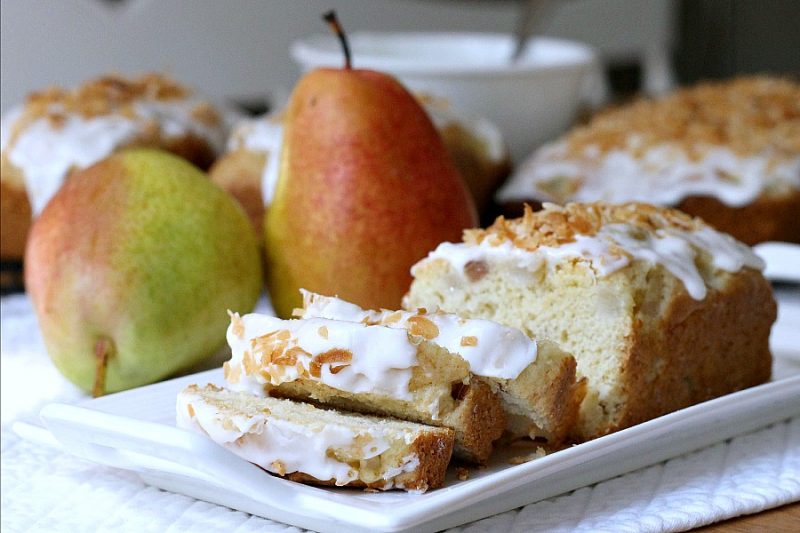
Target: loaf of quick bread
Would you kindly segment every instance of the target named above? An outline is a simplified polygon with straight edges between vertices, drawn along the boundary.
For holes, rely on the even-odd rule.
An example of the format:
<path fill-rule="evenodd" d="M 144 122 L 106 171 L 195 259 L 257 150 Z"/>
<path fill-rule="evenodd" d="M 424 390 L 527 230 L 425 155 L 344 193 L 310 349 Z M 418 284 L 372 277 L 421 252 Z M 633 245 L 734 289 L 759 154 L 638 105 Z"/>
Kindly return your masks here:
<path fill-rule="evenodd" d="M 0 131 L 0 188 L 2 195 L 0 206 L 0 257 L 4 260 L 21 260 L 31 225 L 51 198 L 74 171 L 86 168 L 122 148 L 146 146 L 170 151 L 206 170 L 223 150 L 228 130 L 228 114 L 185 86 L 162 74 L 150 73 L 136 77 L 109 75 L 90 80 L 74 88 L 52 87 L 29 95 L 24 103 L 3 113 Z"/>
<path fill-rule="evenodd" d="M 676 208 L 704 220 L 716 228 L 748 244 L 772 240 L 800 242 L 800 83 L 796 80 L 761 75 L 704 83 L 681 89 L 657 99 L 643 99 L 599 113 L 587 124 L 575 128 L 560 138 L 542 146 L 520 165 L 497 195 L 507 214 L 520 215 L 522 203 L 554 202 L 558 203 L 603 201 L 620 202 L 639 201 Z"/>
<path fill-rule="evenodd" d="M 304 403 L 231 391 L 211 385 L 203 387 L 192 385 L 182 391 L 177 398 L 177 426 L 204 434 L 228 450 L 270 472 L 293 480 L 325 485 L 350 486 L 384 490 L 395 488 L 422 492 L 442 485 L 453 448 L 454 434 L 451 429 L 323 409 Z"/>
<path fill-rule="evenodd" d="M 415 311 L 365 310 L 354 304 L 337 298 L 303 291 L 303 308 L 296 310 L 296 315 L 302 318 L 318 317 L 405 329 L 412 335 L 438 345 L 466 360 L 472 373 L 483 378 L 500 394 L 507 419 L 507 430 L 512 438 L 521 437 L 544 440 L 552 446 L 562 443 L 577 420 L 578 410 L 585 391 L 584 380 L 576 380 L 576 360 L 552 342 L 532 340 L 518 329 L 505 326 L 488 320 L 463 318 L 456 315 L 419 309 Z"/>
<path fill-rule="evenodd" d="M 748 247 L 699 220 L 675 210 L 634 203 L 618 205 L 592 204 L 545 205 L 543 210 L 535 213 L 528 209 L 520 219 L 507 220 L 501 217 L 488 230 L 466 230 L 463 243 L 444 243 L 411 269 L 415 280 L 404 300 L 404 308 L 439 309 L 466 317 L 483 318 L 521 329 L 533 338 L 553 340 L 577 359 L 577 373 L 587 379 L 587 391 L 573 436 L 581 442 L 714 397 L 767 381 L 772 370 L 768 339 L 777 312 L 770 286 L 762 274 L 763 263 Z"/>
<path fill-rule="evenodd" d="M 308 401 L 349 411 L 385 416 L 454 429 L 455 433 L 455 453 L 459 458 L 483 464 L 491 455 L 493 444 L 503 433 L 506 423 L 501 401 L 488 384 L 470 373 L 469 364 L 456 354 L 401 329 L 329 319 L 282 320 L 271 316 L 255 314 L 240 316 L 233 314 L 227 337 L 233 356 L 224 366 L 225 378 L 231 388 L 256 394 L 277 396 Z"/>

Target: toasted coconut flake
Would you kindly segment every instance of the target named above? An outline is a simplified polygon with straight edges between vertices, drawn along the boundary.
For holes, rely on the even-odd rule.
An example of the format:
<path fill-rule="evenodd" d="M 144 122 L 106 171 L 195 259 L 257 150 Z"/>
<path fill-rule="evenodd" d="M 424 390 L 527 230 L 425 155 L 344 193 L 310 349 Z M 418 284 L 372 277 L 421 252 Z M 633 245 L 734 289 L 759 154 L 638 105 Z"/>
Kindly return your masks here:
<path fill-rule="evenodd" d="M 537 447 L 535 451 L 529 454 L 520 456 L 515 456 L 508 460 L 509 464 L 517 465 L 526 463 L 539 458 L 546 456 L 546 450 L 542 447 Z"/>
<path fill-rule="evenodd" d="M 351 365 L 347 364 L 343 364 L 334 366 L 333 364 L 329 367 L 331 374 L 337 374 L 345 368 Z"/>
<path fill-rule="evenodd" d="M 496 247 L 510 241 L 515 247 L 533 252 L 541 246 L 555 247 L 574 241 L 577 235 L 594 236 L 607 224 L 623 223 L 648 232 L 669 228 L 684 230 L 696 230 L 709 226 L 697 218 L 693 218 L 677 210 L 659 207 L 650 204 L 634 202 L 622 204 L 609 204 L 602 202 L 593 203 L 570 203 L 563 206 L 545 203 L 542 210 L 535 212 L 527 204 L 523 216 L 515 219 L 506 219 L 501 216 L 487 229 L 472 229 L 464 231 L 464 241 L 475 246 L 483 242 Z"/>
<path fill-rule="evenodd" d="M 191 111 L 191 117 L 208 127 L 218 127 L 221 122 L 221 118 L 215 108 L 209 102 L 199 102 Z"/>
<path fill-rule="evenodd" d="M 462 336 L 460 343 L 461 346 L 466 347 L 473 347 L 478 346 L 478 338 L 475 336 Z"/>
<path fill-rule="evenodd" d="M 310 376 L 317 379 L 321 378 L 321 364 L 315 359 L 309 363 L 309 372 Z"/>
<path fill-rule="evenodd" d="M 275 473 L 283 477 L 286 473 L 286 471 L 284 463 L 279 460 L 277 460 L 272 462 L 272 467 Z"/>
<path fill-rule="evenodd" d="M 678 147 L 694 159 L 701 159 L 710 147 L 723 145 L 744 156 L 769 151 L 792 153 L 800 152 L 800 84 L 788 79 L 754 76 L 722 82 L 706 83 L 679 90 L 665 97 L 653 100 L 643 100 L 596 115 L 589 124 L 572 131 L 566 138 L 569 154 L 579 157 L 589 151 L 602 153 L 622 149 L 639 156 L 656 145 L 667 144 Z"/>
<path fill-rule="evenodd" d="M 303 357 L 309 358 L 312 355 L 298 346 L 294 346 L 283 352 L 273 352 L 273 356 L 271 362 L 273 364 L 287 366 L 293 366 L 297 364 L 298 358 Z"/>
<path fill-rule="evenodd" d="M 353 356 L 352 351 L 339 348 L 334 349 L 321 353 L 314 357 L 309 366 L 310 375 L 316 378 L 321 378 L 321 369 L 324 364 L 329 364 L 331 374 L 336 374 L 347 366 L 349 366 Z"/>
<path fill-rule="evenodd" d="M 244 323 L 239 313 L 233 312 L 228 309 L 228 313 L 231 320 L 231 329 L 233 334 L 240 340 L 244 339 L 245 329 Z"/>
<path fill-rule="evenodd" d="M 238 365 L 233 366 L 226 362 L 223 365 L 224 373 L 224 377 L 227 382 L 231 384 L 237 384 L 241 376 L 241 367 Z"/>
<path fill-rule="evenodd" d="M 407 321 L 410 326 L 408 330 L 412 335 L 420 336 L 428 340 L 436 338 L 439 334 L 439 329 L 434 322 L 429 319 L 422 316 L 411 316 Z"/>
<path fill-rule="evenodd" d="M 385 325 L 389 325 L 394 324 L 398 322 L 402 319 L 403 315 L 402 311 L 396 311 L 382 319 L 381 323 Z"/>

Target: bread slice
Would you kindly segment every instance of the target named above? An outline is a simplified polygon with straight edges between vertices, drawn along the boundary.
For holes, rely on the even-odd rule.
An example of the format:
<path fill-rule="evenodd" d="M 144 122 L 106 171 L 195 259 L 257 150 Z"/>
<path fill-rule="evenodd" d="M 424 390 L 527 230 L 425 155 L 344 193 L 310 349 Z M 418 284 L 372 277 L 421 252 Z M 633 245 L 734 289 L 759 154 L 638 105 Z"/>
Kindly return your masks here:
<path fill-rule="evenodd" d="M 472 375 L 466 362 L 457 355 L 399 329 L 326 319 L 284 320 L 265 315 L 251 314 L 240 317 L 233 313 L 227 336 L 232 353 L 232 359 L 224 364 L 225 378 L 233 389 L 309 401 L 350 411 L 386 416 L 449 428 L 455 430 L 455 453 L 459 458 L 478 463 L 487 462 L 494 442 L 501 436 L 506 423 L 501 401 L 488 384 Z"/>
<path fill-rule="evenodd" d="M 454 314 L 439 312 L 427 312 L 424 308 L 413 311 L 365 310 L 356 305 L 337 298 L 302 291 L 304 306 L 295 313 L 301 318 L 317 317 L 350 321 L 405 329 L 411 335 L 431 342 L 459 355 L 468 362 L 472 373 L 483 378 L 500 394 L 507 419 L 507 430 L 512 438 L 527 437 L 546 440 L 550 445 L 558 445 L 565 439 L 576 421 L 580 404 L 585 394 L 585 380 L 576 380 L 576 360 L 552 342 L 532 340 L 519 330 L 488 320 L 462 318 Z"/>
<path fill-rule="evenodd" d="M 587 377 L 587 388 L 575 434 L 578 441 L 593 438 L 707 399 L 764 382 L 770 378 L 771 366 L 768 337 L 777 312 L 769 284 L 760 272 L 763 263 L 748 247 L 680 212 L 642 204 L 595 204 L 546 205 L 544 210 L 513 220 L 498 219 L 491 228 L 466 232 L 463 244 L 444 244 L 412 268 L 414 280 L 403 304 L 407 307 L 437 308 L 469 317 L 482 317 L 521 329 L 534 338 L 551 338 L 576 357 L 579 375 Z"/>
<path fill-rule="evenodd" d="M 385 490 L 394 488 L 422 492 L 442 485 L 453 448 L 454 434 L 450 429 L 317 408 L 309 404 L 230 391 L 210 384 L 203 387 L 191 385 L 179 393 L 177 400 L 177 426 L 205 434 L 225 448 L 270 472 L 293 480 L 325 485 L 352 486 Z"/>

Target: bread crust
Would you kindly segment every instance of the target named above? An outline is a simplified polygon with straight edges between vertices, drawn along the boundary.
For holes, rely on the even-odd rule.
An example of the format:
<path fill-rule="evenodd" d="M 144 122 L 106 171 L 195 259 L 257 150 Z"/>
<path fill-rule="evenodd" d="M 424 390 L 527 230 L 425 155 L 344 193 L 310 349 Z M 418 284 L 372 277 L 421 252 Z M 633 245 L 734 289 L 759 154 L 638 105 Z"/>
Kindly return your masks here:
<path fill-rule="evenodd" d="M 667 299 L 669 303 L 658 320 L 653 320 L 640 306 L 637 310 L 633 328 L 621 370 L 627 398 L 616 422 L 593 431 L 586 428 L 575 436 L 580 440 L 588 440 L 700 402 L 766 382 L 770 379 L 772 362 L 768 339 L 777 311 L 770 285 L 758 271 L 746 269 L 734 275 L 726 274 L 720 289 L 711 291 L 703 301 L 695 301 L 673 278 L 663 277 L 671 281 Z"/>
<path fill-rule="evenodd" d="M 8 160 L 4 153 L 0 159 L 0 258 L 5 261 L 14 261 L 23 259 L 27 238 L 31 225 L 31 206 L 27 196 L 21 171 Z"/>
<path fill-rule="evenodd" d="M 730 207 L 714 197 L 690 197 L 683 200 L 677 208 L 691 215 L 699 217 L 722 232 L 728 233 L 744 243 L 751 245 L 768 241 L 782 241 L 800 243 L 800 190 L 794 190 L 782 196 L 761 196 L 751 203 L 741 207 Z"/>

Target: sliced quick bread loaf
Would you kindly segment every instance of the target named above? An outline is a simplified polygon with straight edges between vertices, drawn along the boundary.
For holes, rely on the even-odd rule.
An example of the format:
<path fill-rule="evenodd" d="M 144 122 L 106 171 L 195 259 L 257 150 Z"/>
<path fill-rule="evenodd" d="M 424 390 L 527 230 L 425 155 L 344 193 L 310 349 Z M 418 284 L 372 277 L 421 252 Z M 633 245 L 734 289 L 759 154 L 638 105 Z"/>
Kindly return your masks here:
<path fill-rule="evenodd" d="M 576 421 L 580 404 L 585 394 L 585 382 L 576 379 L 576 360 L 552 342 L 532 340 L 521 331 L 489 320 L 463 318 L 453 314 L 418 309 L 414 311 L 365 310 L 356 305 L 340 299 L 303 291 L 304 306 L 296 312 L 301 318 L 320 317 L 405 329 L 412 335 L 438 345 L 466 360 L 472 373 L 485 379 L 501 396 L 507 420 L 507 429 L 512 437 L 526 436 L 536 439 L 544 439 L 551 445 L 558 445 L 565 439 Z"/>
<path fill-rule="evenodd" d="M 466 231 L 463 244 L 444 243 L 413 268 L 414 281 L 403 302 L 406 308 L 440 309 L 463 316 L 490 319 L 522 330 L 532 337 L 552 339 L 576 357 L 579 375 L 587 377 L 587 395 L 583 402 L 576 433 L 578 441 L 593 438 L 695 403 L 769 380 L 771 369 L 769 334 L 777 312 L 770 286 L 761 273 L 764 264 L 747 246 L 678 211 L 635 203 L 618 205 L 592 204 L 545 205 L 544 210 L 511 220 L 500 218 L 488 229 Z"/>
<path fill-rule="evenodd" d="M 224 364 L 225 378 L 233 389 L 309 401 L 350 411 L 394 417 L 453 429 L 456 435 L 455 452 L 458 457 L 482 464 L 490 457 L 493 442 L 502 435 L 506 423 L 501 401 L 488 384 L 470 373 L 468 364 L 459 356 L 400 329 L 327 319 L 283 320 L 265 315 L 251 314 L 240 317 L 234 314 L 227 335 L 232 352 L 232 359 Z"/>

